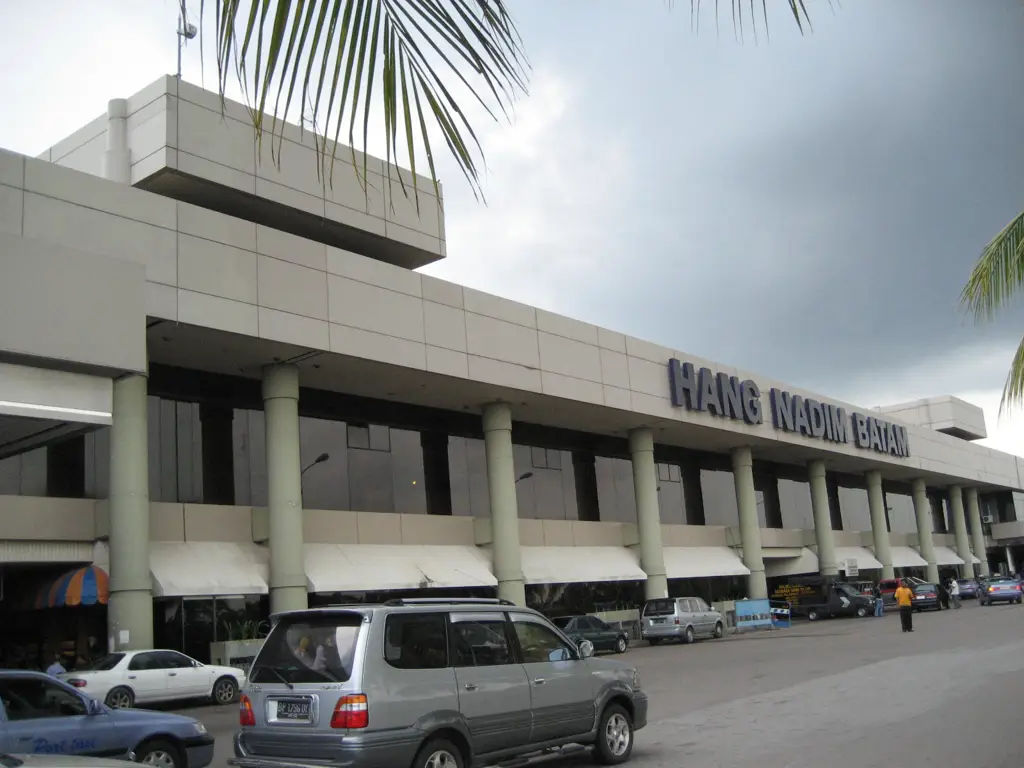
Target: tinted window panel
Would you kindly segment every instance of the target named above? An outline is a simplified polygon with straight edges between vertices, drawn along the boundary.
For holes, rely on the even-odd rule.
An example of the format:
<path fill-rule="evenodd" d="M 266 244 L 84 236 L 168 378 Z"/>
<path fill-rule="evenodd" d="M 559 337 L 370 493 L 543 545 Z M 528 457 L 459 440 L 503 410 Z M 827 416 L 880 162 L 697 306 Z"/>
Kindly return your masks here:
<path fill-rule="evenodd" d="M 431 614 L 394 614 L 387 617 L 385 628 L 384 656 L 389 665 L 401 669 L 439 669 L 448 667 L 448 646 L 445 617 L 443 613 Z"/>
<path fill-rule="evenodd" d="M 452 665 L 458 667 L 508 665 L 512 660 L 505 631 L 505 622 L 496 620 L 479 620 L 477 621 L 459 621 L 451 625 L 452 647 Z"/>

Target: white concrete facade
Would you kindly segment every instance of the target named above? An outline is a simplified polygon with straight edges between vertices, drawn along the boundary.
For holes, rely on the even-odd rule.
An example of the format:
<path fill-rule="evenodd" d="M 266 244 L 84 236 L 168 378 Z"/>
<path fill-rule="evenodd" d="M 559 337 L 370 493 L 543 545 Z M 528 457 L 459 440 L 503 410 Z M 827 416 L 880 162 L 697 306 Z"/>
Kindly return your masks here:
<path fill-rule="evenodd" d="M 958 555 L 986 558 L 974 529 L 968 538 L 962 504 L 952 503 L 948 528 L 933 534 L 927 491 L 1005 494 L 1024 490 L 1024 459 L 970 443 L 980 430 L 973 407 L 955 399 L 870 411 L 656 344 L 415 272 L 446 253 L 442 204 L 427 179 L 419 178 L 420 215 L 378 158 L 365 158 L 372 184 L 364 191 L 342 147 L 332 184 L 319 179 L 312 138 L 287 125 L 280 165 L 259 153 L 243 107 L 187 84 L 163 77 L 35 159 L 0 150 L 0 269 L 32 285 L 30 253 L 52 261 L 51 282 L 68 297 L 62 322 L 42 334 L 30 300 L 0 319 L 0 352 L 46 367 L 142 381 L 150 363 L 263 383 L 268 433 L 276 436 L 265 457 L 270 496 L 266 506 L 151 503 L 144 495 L 146 463 L 118 468 L 119 501 L 0 496 L 0 543 L 112 540 L 111 583 L 139 595 L 144 563 L 129 562 L 130 576 L 118 581 L 119 558 L 132 546 L 110 528 L 144 515 L 150 542 L 222 542 L 253 556 L 252 570 L 281 607 L 301 605 L 304 581 L 331 581 L 310 546 L 462 546 L 485 555 L 501 593 L 521 601 L 524 586 L 572 564 L 571 547 L 607 563 L 606 581 L 650 576 L 649 595 L 663 594 L 672 578 L 743 574 L 758 596 L 783 561 L 843 571 L 843 554 L 873 547 L 883 571 L 904 567 L 891 560 L 913 546 L 933 571 L 939 566 L 937 551 L 956 543 Z M 299 387 L 477 416 L 486 443 L 489 519 L 303 509 L 298 441 Z M 631 464 L 635 521 L 523 520 L 511 438 L 515 422 L 620 441 Z M 769 394 L 772 388 L 875 417 L 880 412 L 907 431 L 909 457 L 803 435 L 773 427 Z M 659 476 L 661 448 L 721 455 L 721 497 L 736 508 L 735 526 L 667 524 L 658 509 L 671 480 Z M 673 405 L 668 363 L 673 358 L 758 384 L 764 419 L 757 424 Z M 760 462 L 811 470 L 806 530 L 764 524 L 754 483 Z M 833 501 L 826 476 L 861 477 L 863 487 L 836 489 L 837 505 L 862 505 L 863 530 L 832 530 Z M 881 483 L 899 483 L 918 524 L 913 531 L 879 530 L 888 515 Z M 78 319 L 95 317 L 105 331 L 91 334 L 78 361 L 66 349 L 83 345 Z M 796 504 L 780 479 L 775 492 L 783 509 Z M 34 531 L 15 518 L 30 506 L 38 516 Z M 562 547 L 564 558 L 545 558 L 538 550 Z M 135 391 L 132 418 L 146 418 Z M 141 434 L 137 425 L 124 433 L 137 443 Z M 445 575 L 435 572 L 425 583 L 443 584 Z M 162 590 L 151 564 L 154 595 Z M 7 327 L 30 329 L 15 337 Z M 113 445 L 114 457 L 131 449 Z"/>

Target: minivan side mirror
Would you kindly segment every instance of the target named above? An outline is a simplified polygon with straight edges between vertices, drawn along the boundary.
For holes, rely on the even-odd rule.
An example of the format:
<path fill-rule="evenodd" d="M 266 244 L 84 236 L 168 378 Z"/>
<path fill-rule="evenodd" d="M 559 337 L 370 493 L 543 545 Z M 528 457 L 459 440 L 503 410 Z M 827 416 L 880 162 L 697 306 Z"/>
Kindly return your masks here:
<path fill-rule="evenodd" d="M 591 641 L 584 639 L 579 642 L 578 647 L 581 658 L 586 659 L 592 657 L 594 654 L 594 647 Z"/>

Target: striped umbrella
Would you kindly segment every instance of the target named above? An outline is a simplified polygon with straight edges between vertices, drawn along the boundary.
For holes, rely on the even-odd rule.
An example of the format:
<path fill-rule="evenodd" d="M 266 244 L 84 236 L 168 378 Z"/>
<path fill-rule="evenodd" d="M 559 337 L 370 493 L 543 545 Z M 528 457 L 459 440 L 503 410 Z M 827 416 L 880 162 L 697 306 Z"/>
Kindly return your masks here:
<path fill-rule="evenodd" d="M 109 576 L 103 569 L 93 565 L 72 570 L 59 577 L 48 587 L 44 587 L 37 593 L 35 604 L 36 609 L 70 606 L 107 604 L 109 596 Z"/>

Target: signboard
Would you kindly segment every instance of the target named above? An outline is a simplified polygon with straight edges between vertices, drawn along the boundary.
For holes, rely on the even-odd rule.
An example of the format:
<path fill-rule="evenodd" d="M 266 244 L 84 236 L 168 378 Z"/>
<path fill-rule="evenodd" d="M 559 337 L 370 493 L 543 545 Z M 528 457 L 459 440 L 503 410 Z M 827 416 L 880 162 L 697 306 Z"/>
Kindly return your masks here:
<path fill-rule="evenodd" d="M 749 600 L 735 601 L 735 617 L 737 629 L 741 631 L 763 627 L 770 627 L 773 625 L 769 599 L 758 599 L 756 600 Z"/>
<path fill-rule="evenodd" d="M 856 559 L 847 559 L 845 563 L 845 573 L 848 578 L 857 577 L 859 574 L 859 569 Z"/>
<path fill-rule="evenodd" d="M 840 444 L 853 444 L 858 448 L 901 458 L 910 457 L 909 439 L 906 427 L 856 411 L 848 413 L 845 408 L 771 387 L 768 393 L 773 427 L 777 430 Z M 669 362 L 670 395 L 673 406 L 756 425 L 764 423 L 762 392 L 757 383 L 703 367 L 698 369 L 691 363 L 672 358 Z"/>

